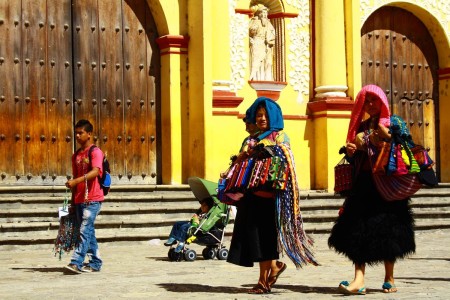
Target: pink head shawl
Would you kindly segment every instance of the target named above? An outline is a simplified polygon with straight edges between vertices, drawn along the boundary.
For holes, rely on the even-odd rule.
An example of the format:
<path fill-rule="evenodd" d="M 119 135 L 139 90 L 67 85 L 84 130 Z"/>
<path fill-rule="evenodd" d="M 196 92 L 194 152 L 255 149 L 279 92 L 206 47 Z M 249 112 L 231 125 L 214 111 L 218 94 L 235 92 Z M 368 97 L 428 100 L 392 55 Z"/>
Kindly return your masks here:
<path fill-rule="evenodd" d="M 385 94 L 381 88 L 375 85 L 365 85 L 358 94 L 356 98 L 354 106 L 351 114 L 351 118 L 348 131 L 347 138 L 347 142 L 353 143 L 362 120 L 364 113 L 363 107 L 366 99 L 366 94 L 369 93 L 375 96 L 380 99 L 382 103 L 380 115 L 379 120 L 379 124 L 383 125 L 387 127 L 390 125 L 390 112 L 389 107 L 388 100 Z"/>

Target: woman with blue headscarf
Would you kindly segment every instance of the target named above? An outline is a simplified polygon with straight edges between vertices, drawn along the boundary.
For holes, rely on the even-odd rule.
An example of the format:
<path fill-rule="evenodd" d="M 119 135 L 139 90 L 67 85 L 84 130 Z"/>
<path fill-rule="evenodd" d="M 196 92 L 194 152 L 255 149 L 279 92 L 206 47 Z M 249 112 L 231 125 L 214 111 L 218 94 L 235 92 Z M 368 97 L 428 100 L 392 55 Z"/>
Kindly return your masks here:
<path fill-rule="evenodd" d="M 298 268 L 307 263 L 318 265 L 312 254 L 312 240 L 304 234 L 298 202 L 298 188 L 296 179 L 292 154 L 289 147 L 289 137 L 283 132 L 284 124 L 281 108 L 277 103 L 268 98 L 260 97 L 250 106 L 246 113 L 246 120 L 257 125 L 259 132 L 255 138 L 251 139 L 242 147 L 241 154 L 249 154 L 264 146 L 278 146 L 278 152 L 286 151 L 281 156 L 286 157 L 291 168 L 286 189 L 281 191 L 274 188 L 261 190 L 247 190 L 242 198 L 237 204 L 237 212 L 229 254 L 227 261 L 234 264 L 251 268 L 255 262 L 259 263 L 260 274 L 257 284 L 247 292 L 254 294 L 267 294 L 288 265 L 279 261 L 279 250 L 284 250 Z"/>

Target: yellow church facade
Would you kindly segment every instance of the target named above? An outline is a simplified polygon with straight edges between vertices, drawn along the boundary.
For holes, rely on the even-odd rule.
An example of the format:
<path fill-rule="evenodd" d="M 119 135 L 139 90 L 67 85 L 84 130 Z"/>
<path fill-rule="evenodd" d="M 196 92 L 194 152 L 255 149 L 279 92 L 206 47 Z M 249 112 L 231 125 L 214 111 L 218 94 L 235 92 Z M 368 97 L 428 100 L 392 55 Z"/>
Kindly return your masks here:
<path fill-rule="evenodd" d="M 450 111 L 450 3 L 446 0 L 417 0 L 399 1 L 377 0 L 189 0 L 63 0 L 57 1 L 5 1 L 0 4 L 0 112 L 0 185 L 62 185 L 71 175 L 71 155 L 77 148 L 73 127 L 78 119 L 90 119 L 94 125 L 93 141 L 109 156 L 113 185 L 182 184 L 192 175 L 215 181 L 226 170 L 247 134 L 243 120 L 247 109 L 258 96 L 273 98 L 282 108 L 286 133 L 290 137 L 300 188 L 334 191 L 334 167 L 340 160 L 339 149 L 344 143 L 355 96 L 364 84 L 377 84 L 384 90 L 391 104 L 391 110 L 405 119 L 416 142 L 425 146 L 435 162 L 435 170 L 441 182 L 450 182 L 450 121 L 447 117 Z M 269 29 L 270 39 L 256 43 L 253 26 L 259 22 Z M 263 76 L 254 59 L 259 50 L 255 45 L 267 46 Z"/>
<path fill-rule="evenodd" d="M 372 71 L 364 66 L 363 26 L 377 10 L 387 7 L 404 11 L 427 28 L 431 39 L 426 42 L 435 45 L 438 64 L 431 84 L 438 89 L 436 93 L 422 101 L 424 107 L 426 99 L 431 99 L 434 114 L 422 113 L 419 117 L 423 127 L 429 117 L 433 127 L 431 154 L 435 158 L 437 172 L 442 183 L 450 180 L 449 159 L 450 121 L 445 117 L 450 111 L 450 5 L 445 1 L 330 1 L 272 0 L 250 1 L 239 0 L 221 1 L 149 1 L 162 40 L 168 39 L 161 50 L 161 95 L 163 139 L 162 146 L 162 182 L 167 183 L 183 183 L 190 176 L 198 176 L 215 181 L 228 165 L 230 156 L 237 152 L 246 133 L 242 119 L 246 110 L 257 97 L 262 95 L 275 99 L 282 109 L 285 121 L 285 131 L 290 137 L 301 189 L 320 189 L 332 191 L 334 184 L 334 167 L 341 158 L 337 151 L 344 144 L 353 101 L 360 88 L 366 83 L 383 84 L 384 80 L 369 76 L 374 82 L 366 82 L 362 74 Z M 250 81 L 248 25 L 254 14 L 251 7 L 261 3 L 269 9 L 269 18 L 276 29 L 277 43 L 274 50 L 275 78 L 271 81 Z M 388 58 L 384 58 L 379 65 L 386 68 Z M 422 86 L 416 95 L 432 88 Z M 425 144 L 431 139 L 427 135 L 423 140 Z M 399 35 L 397 39 L 414 39 Z M 412 102 L 413 97 L 402 97 Z M 373 31 L 385 29 L 375 27 Z"/>

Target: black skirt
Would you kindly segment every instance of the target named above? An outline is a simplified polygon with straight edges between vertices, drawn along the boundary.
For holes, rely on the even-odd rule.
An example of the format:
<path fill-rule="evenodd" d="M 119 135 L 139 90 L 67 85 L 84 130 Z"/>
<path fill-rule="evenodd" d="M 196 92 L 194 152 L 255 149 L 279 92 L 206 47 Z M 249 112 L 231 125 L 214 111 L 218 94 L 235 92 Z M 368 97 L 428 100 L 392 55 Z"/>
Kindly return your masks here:
<path fill-rule="evenodd" d="M 328 241 L 329 248 L 334 248 L 337 252 L 343 254 L 356 264 L 361 264 L 365 263 L 371 265 L 386 261 L 394 262 L 398 259 L 403 258 L 415 252 L 414 225 L 414 221 L 409 204 L 410 199 L 388 202 L 382 199 L 375 187 L 370 172 L 360 172 L 351 195 L 347 197 L 344 203 L 343 210 L 334 225 Z"/>
<path fill-rule="evenodd" d="M 256 262 L 279 259 L 279 255 L 277 245 L 276 212 L 275 200 L 271 198 L 266 198 L 258 197 L 252 194 L 247 194 L 243 199 L 238 202 L 237 212 L 235 220 L 233 233 L 228 257 L 227 261 L 234 264 L 247 267 L 252 267 Z"/>

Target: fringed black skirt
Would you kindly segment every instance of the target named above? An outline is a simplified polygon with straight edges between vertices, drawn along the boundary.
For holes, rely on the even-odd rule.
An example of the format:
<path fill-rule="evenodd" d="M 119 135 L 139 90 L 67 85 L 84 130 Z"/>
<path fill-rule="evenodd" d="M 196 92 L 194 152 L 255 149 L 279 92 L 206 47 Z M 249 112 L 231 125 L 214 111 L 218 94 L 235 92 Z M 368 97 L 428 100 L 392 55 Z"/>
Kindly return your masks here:
<path fill-rule="evenodd" d="M 275 200 L 271 198 L 266 198 L 258 197 L 252 194 L 247 194 L 238 204 L 233 233 L 228 257 L 227 261 L 234 264 L 246 267 L 251 267 L 257 262 L 271 260 L 275 260 L 279 258 L 279 254 L 277 248 L 276 209 Z"/>
<path fill-rule="evenodd" d="M 329 248 L 334 248 L 337 252 L 343 254 L 356 264 L 361 264 L 365 263 L 371 265 L 386 261 L 394 262 L 415 252 L 414 225 L 414 221 L 409 204 L 410 199 L 388 202 L 383 200 L 377 191 L 375 187 L 370 173 L 362 172 L 359 175 L 352 193 L 344 202 L 343 210 L 334 225 L 328 241 Z"/>

